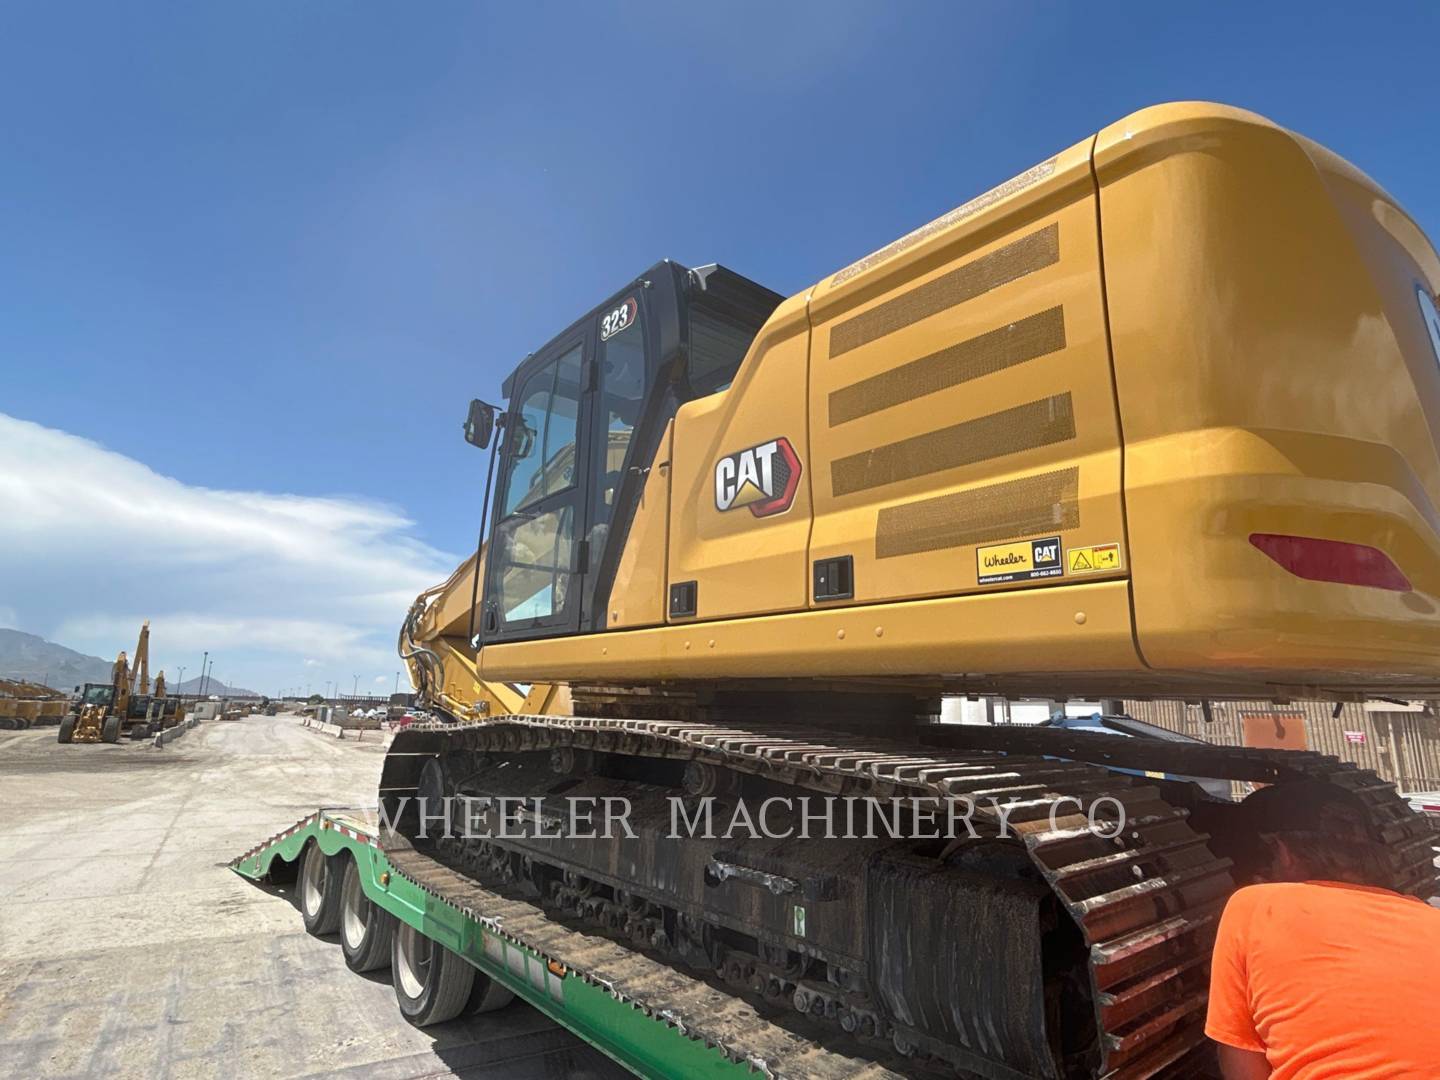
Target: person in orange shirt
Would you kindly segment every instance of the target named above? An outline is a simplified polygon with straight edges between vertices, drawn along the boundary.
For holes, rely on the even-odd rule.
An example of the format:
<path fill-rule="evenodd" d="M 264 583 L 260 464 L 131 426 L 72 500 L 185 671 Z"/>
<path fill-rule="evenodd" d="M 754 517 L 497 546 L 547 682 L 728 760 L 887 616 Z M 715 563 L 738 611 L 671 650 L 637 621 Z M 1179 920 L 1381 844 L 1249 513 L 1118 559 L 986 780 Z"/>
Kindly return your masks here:
<path fill-rule="evenodd" d="M 1325 784 L 1262 789 L 1242 804 L 1269 852 L 1268 883 L 1246 886 L 1233 893 L 1222 916 L 1214 949 L 1206 1033 L 1216 1044 L 1225 1080 L 1437 1080 L 1440 1068 L 1440 910 L 1383 886 L 1391 879 L 1386 854 L 1367 837 L 1359 801 Z"/>

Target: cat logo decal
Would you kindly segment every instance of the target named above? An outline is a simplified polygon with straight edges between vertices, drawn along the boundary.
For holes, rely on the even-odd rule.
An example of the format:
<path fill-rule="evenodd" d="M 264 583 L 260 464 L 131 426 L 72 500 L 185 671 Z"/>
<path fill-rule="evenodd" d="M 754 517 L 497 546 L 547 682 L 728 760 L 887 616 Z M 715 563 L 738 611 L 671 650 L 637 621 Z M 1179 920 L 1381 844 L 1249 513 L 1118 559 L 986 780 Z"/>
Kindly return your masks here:
<path fill-rule="evenodd" d="M 715 468 L 715 507 L 722 512 L 746 506 L 756 518 L 783 513 L 792 505 L 802 471 L 800 459 L 787 439 L 780 437 L 726 456 L 718 461 Z"/>

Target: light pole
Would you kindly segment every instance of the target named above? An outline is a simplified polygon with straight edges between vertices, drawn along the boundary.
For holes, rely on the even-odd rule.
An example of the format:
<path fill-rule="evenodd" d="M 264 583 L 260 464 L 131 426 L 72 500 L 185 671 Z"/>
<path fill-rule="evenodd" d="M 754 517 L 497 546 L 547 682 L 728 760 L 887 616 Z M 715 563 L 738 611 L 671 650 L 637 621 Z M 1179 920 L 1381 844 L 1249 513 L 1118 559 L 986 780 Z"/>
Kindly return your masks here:
<path fill-rule="evenodd" d="M 208 662 L 208 651 L 206 651 L 202 660 L 202 673 L 197 690 L 197 699 L 203 696 L 204 689 L 206 678 L 206 669 Z"/>
<path fill-rule="evenodd" d="M 398 681 L 400 674 L 398 671 L 395 674 L 394 694 L 398 694 Z"/>

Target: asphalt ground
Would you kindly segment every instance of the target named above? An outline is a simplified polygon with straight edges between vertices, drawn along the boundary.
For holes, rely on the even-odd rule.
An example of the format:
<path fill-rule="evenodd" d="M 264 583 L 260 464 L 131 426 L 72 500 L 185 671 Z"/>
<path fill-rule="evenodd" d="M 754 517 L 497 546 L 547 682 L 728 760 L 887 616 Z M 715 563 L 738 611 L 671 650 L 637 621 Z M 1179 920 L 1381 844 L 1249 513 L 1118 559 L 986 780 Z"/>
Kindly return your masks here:
<path fill-rule="evenodd" d="M 255 716 L 236 722 L 205 722 L 163 750 L 144 742 L 60 746 L 52 726 L 0 735 L 0 1077 L 338 1077 L 595 1078 L 627 1075 L 603 1055 L 520 1002 L 498 1012 L 421 1031 L 405 1023 L 396 1008 L 388 970 L 362 977 L 347 970 L 338 943 L 306 934 L 289 888 L 258 887 L 227 869 L 231 859 L 320 806 L 372 806 L 384 747 L 373 731 L 356 743 L 307 730 L 295 716 Z"/>

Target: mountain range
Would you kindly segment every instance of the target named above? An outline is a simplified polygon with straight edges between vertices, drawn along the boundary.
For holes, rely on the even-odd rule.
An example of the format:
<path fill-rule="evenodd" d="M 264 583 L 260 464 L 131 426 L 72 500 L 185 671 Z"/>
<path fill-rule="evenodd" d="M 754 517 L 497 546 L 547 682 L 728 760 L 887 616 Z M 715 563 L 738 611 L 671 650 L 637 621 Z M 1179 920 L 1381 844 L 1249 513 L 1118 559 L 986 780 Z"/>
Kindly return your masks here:
<path fill-rule="evenodd" d="M 81 653 L 38 636 L 11 629 L 0 628 L 0 677 L 46 684 L 57 689 L 68 690 L 87 682 L 109 683 L 114 661 Z M 229 686 L 212 678 L 206 680 L 205 693 L 209 695 L 246 697 L 260 696 L 251 690 Z M 169 686 L 168 691 L 191 694 L 199 693 L 201 678 L 188 679 L 179 687 Z"/>
<path fill-rule="evenodd" d="M 207 696 L 214 695 L 222 697 L 262 697 L 258 692 L 244 688 L 232 687 L 211 677 L 204 680 L 204 691 Z M 177 691 L 184 695 L 190 695 L 199 694 L 201 687 L 201 678 L 187 678 Z"/>

